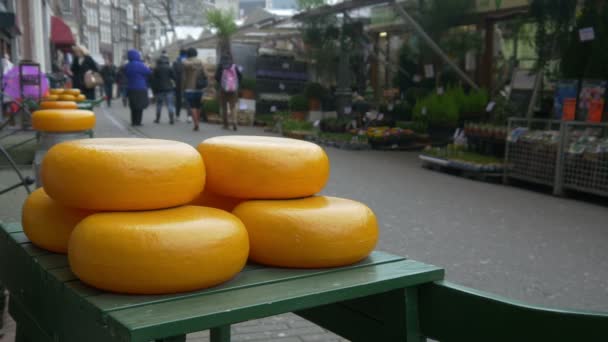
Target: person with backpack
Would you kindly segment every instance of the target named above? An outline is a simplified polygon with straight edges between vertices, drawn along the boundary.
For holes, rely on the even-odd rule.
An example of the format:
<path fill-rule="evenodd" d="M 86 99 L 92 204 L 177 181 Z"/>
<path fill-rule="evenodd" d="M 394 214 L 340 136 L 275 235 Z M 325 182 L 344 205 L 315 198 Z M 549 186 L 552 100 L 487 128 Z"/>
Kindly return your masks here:
<path fill-rule="evenodd" d="M 207 86 L 208 82 L 206 74 L 204 70 L 204 66 L 201 60 L 197 58 L 197 50 L 193 48 L 189 48 L 187 51 L 187 58 L 183 62 L 182 87 L 184 91 L 184 97 L 192 113 L 192 120 L 194 125 L 193 130 L 198 131 L 199 129 L 201 102 L 203 91 Z"/>
<path fill-rule="evenodd" d="M 170 65 L 168 57 L 164 55 L 158 59 L 152 76 L 156 101 L 156 118 L 153 122 L 159 124 L 163 105 L 163 102 L 166 103 L 169 113 L 169 121 L 172 126 L 174 123 L 174 116 L 175 112 L 174 101 L 174 93 L 176 77 L 173 69 Z"/>
<path fill-rule="evenodd" d="M 233 130 L 237 131 L 237 120 L 236 105 L 238 97 L 238 90 L 242 77 L 241 73 L 238 67 L 233 63 L 233 59 L 231 53 L 227 53 L 222 55 L 216 71 L 215 78 L 219 85 L 219 100 L 222 112 L 223 125 L 223 129 L 229 129 L 229 121 L 231 122 Z"/>
<path fill-rule="evenodd" d="M 97 64 L 90 55 L 88 50 L 84 46 L 76 45 L 73 48 L 74 57 L 71 67 L 71 75 L 73 79 L 73 88 L 80 89 L 82 94 L 85 95 L 88 100 L 95 100 L 95 87 L 90 88 L 86 86 L 85 78 L 88 72 L 98 72 L 98 68 Z"/>
<path fill-rule="evenodd" d="M 176 83 L 175 92 L 175 108 L 176 120 L 179 121 L 181 110 L 183 103 L 183 91 L 182 87 L 183 67 L 183 61 L 187 58 L 186 50 L 180 48 L 179 55 L 173 63 L 172 67 L 175 75 L 175 85 Z M 188 111 L 187 116 L 190 117 L 190 113 Z"/>

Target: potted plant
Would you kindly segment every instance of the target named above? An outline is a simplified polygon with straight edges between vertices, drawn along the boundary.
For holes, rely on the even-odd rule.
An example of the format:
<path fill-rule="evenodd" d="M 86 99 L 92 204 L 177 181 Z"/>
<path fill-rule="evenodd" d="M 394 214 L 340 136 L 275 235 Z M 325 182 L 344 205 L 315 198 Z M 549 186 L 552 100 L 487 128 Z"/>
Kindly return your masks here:
<path fill-rule="evenodd" d="M 308 108 L 308 104 L 305 96 L 301 95 L 295 95 L 290 98 L 289 105 L 292 119 L 302 121 L 306 119 L 307 112 Z"/>
<path fill-rule="evenodd" d="M 304 94 L 308 102 L 308 108 L 311 110 L 316 111 L 321 109 L 321 104 L 326 96 L 327 92 L 325 88 L 321 84 L 314 82 L 308 83 L 305 89 Z"/>
<path fill-rule="evenodd" d="M 219 101 L 213 98 L 214 99 L 206 99 L 203 103 L 203 107 L 204 111 L 208 118 L 211 115 L 219 115 L 220 111 Z"/>
<path fill-rule="evenodd" d="M 256 81 L 255 79 L 251 78 L 243 77 L 243 78 L 240 85 L 240 97 L 246 99 L 251 99 L 251 100 L 255 99 Z"/>
<path fill-rule="evenodd" d="M 440 142 L 447 142 L 452 135 L 455 128 L 458 126 L 459 114 L 458 106 L 454 97 L 449 92 L 441 95 L 436 94 L 432 94 L 422 99 L 418 100 L 414 110 L 414 121 L 419 122 L 426 125 L 432 140 Z"/>

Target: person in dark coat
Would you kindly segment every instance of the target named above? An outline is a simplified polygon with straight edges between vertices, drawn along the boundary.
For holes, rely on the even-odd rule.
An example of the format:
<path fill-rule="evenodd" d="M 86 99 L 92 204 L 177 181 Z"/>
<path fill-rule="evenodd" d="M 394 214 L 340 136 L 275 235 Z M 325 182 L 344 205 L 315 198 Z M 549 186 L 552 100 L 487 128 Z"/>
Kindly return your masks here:
<path fill-rule="evenodd" d="M 148 105 L 148 79 L 151 74 L 151 70 L 143 63 L 140 53 L 134 49 L 129 50 L 127 55 L 129 61 L 125 67 L 125 74 L 127 78 L 127 87 L 130 110 L 131 110 L 131 122 L 132 126 L 141 126 L 143 111 Z"/>
<path fill-rule="evenodd" d="M 82 46 L 77 45 L 73 47 L 74 58 L 71 66 L 71 70 L 73 81 L 73 88 L 80 89 L 81 93 L 84 94 L 87 99 L 91 100 L 95 100 L 95 88 L 87 88 L 85 84 L 85 74 L 90 71 L 98 72 L 98 66 L 89 54 L 88 50 Z"/>
<path fill-rule="evenodd" d="M 104 83 L 104 93 L 108 107 L 111 107 L 111 103 L 113 95 L 113 86 L 116 81 L 117 72 L 116 68 L 113 64 L 108 56 L 106 56 L 104 65 L 101 69 L 100 73 L 103 79 Z"/>
<path fill-rule="evenodd" d="M 174 124 L 174 116 L 175 112 L 174 101 L 174 95 L 176 79 L 174 70 L 171 66 L 167 56 L 163 55 L 158 59 L 152 75 L 155 97 L 156 97 L 156 116 L 155 123 L 159 123 L 163 105 L 163 103 L 166 103 L 169 113 L 170 124 Z"/>
<path fill-rule="evenodd" d="M 183 67 L 183 60 L 187 57 L 186 50 L 182 49 L 181 48 L 178 58 L 174 61 L 172 66 L 174 71 L 175 77 L 175 85 L 176 83 L 175 92 L 175 114 L 178 121 L 181 113 L 181 109 L 183 104 L 183 91 L 182 87 Z M 186 114 L 189 116 L 192 114 L 188 113 Z"/>
<path fill-rule="evenodd" d="M 128 101 L 128 91 L 127 93 L 128 82 L 125 71 L 125 68 L 128 62 L 128 61 L 125 60 L 122 64 L 118 70 L 117 76 L 117 80 L 119 92 L 119 96 L 121 97 L 122 101 L 124 107 L 127 107 Z"/>

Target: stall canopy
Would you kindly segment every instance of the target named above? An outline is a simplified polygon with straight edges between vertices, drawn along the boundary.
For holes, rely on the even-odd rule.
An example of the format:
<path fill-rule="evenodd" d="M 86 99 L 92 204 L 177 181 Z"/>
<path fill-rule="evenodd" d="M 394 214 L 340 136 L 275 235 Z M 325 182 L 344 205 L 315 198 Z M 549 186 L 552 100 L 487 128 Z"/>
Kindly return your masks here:
<path fill-rule="evenodd" d="M 51 22 L 51 42 L 57 46 L 63 46 L 61 47 L 71 46 L 75 44 L 74 38 L 70 28 L 61 18 L 52 15 Z"/>

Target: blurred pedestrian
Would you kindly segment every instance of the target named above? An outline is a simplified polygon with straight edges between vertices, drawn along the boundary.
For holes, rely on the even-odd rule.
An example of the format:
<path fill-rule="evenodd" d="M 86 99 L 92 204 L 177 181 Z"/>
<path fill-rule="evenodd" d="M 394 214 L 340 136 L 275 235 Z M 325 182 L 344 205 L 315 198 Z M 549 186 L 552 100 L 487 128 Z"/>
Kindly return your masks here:
<path fill-rule="evenodd" d="M 182 78 L 183 76 L 183 61 L 186 57 L 186 50 L 182 49 L 179 51 L 179 55 L 175 61 L 174 61 L 172 66 L 174 71 L 176 88 L 175 89 L 175 108 L 176 120 L 179 121 L 183 100 Z M 187 116 L 190 117 L 190 113 L 187 113 Z"/>
<path fill-rule="evenodd" d="M 125 68 L 128 62 L 127 60 L 124 60 L 118 70 L 117 76 L 118 90 L 119 95 L 122 99 L 123 107 L 126 107 L 128 103 L 128 82 L 125 71 Z"/>
<path fill-rule="evenodd" d="M 71 71 L 73 79 L 73 88 L 80 89 L 81 93 L 85 95 L 88 100 L 95 100 L 95 87 L 91 88 L 87 88 L 85 82 L 85 75 L 89 72 L 98 72 L 98 67 L 96 63 L 90 55 L 88 49 L 80 45 L 75 45 L 72 50 L 73 50 L 74 56 L 71 68 Z"/>
<path fill-rule="evenodd" d="M 233 62 L 232 54 L 227 53 L 222 55 L 216 71 L 215 78 L 219 85 L 219 100 L 222 113 L 223 125 L 223 129 L 229 129 L 229 122 L 231 123 L 234 131 L 237 131 L 237 118 L 236 107 L 238 90 L 242 77 L 239 69 Z"/>
<path fill-rule="evenodd" d="M 142 126 L 142 122 L 143 110 L 149 105 L 148 92 L 148 84 L 147 80 L 151 73 L 151 71 L 142 61 L 140 53 L 134 49 L 128 50 L 128 59 L 129 61 L 125 67 L 125 74 L 127 78 L 127 84 L 129 104 L 131 112 L 131 126 Z"/>
<path fill-rule="evenodd" d="M 113 86 L 116 81 L 117 73 L 116 67 L 111 61 L 109 56 L 106 56 L 104 60 L 104 65 L 101 69 L 100 73 L 103 79 L 104 83 L 104 93 L 106 101 L 108 107 L 111 107 L 111 103 L 113 96 Z"/>
<path fill-rule="evenodd" d="M 158 124 L 160 120 L 163 104 L 166 103 L 169 113 L 170 124 L 174 124 L 174 113 L 175 115 L 174 98 L 175 84 L 176 80 L 175 73 L 170 64 L 169 59 L 166 55 L 162 55 L 157 61 L 156 66 L 154 69 L 152 76 L 156 101 L 156 119 L 153 121 Z"/>
<path fill-rule="evenodd" d="M 182 88 L 184 91 L 184 97 L 192 113 L 192 120 L 194 124 L 193 130 L 198 132 L 199 128 L 201 102 L 203 94 L 203 90 L 207 85 L 207 77 L 205 73 L 203 64 L 201 60 L 197 58 L 197 50 L 193 48 L 189 48 L 187 51 L 187 57 L 183 62 Z"/>

